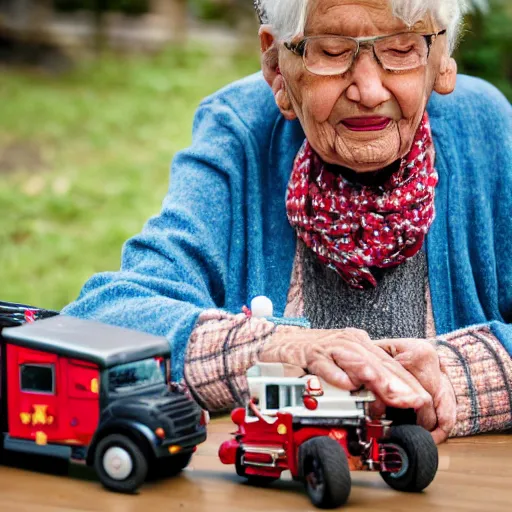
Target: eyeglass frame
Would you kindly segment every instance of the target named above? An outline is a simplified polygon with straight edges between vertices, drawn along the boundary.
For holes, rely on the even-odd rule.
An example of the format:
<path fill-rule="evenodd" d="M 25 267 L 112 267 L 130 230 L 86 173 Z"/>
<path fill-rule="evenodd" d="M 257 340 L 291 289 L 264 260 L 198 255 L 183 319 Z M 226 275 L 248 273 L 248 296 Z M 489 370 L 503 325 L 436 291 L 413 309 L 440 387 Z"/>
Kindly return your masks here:
<path fill-rule="evenodd" d="M 415 33 L 416 32 L 401 32 L 399 33 L 382 36 L 354 38 L 349 36 L 333 35 L 322 35 L 305 37 L 297 43 L 284 42 L 285 48 L 297 55 L 302 57 L 304 66 L 309 72 L 318 76 L 334 76 L 348 72 L 351 69 L 359 54 L 362 46 L 367 47 L 371 47 L 373 55 L 378 64 L 386 71 L 394 71 L 396 72 L 413 70 L 419 67 L 400 70 L 393 70 L 385 68 L 379 59 L 375 51 L 375 43 L 380 40 L 396 36 Z M 319 74 L 309 70 L 305 62 L 305 49 L 307 41 L 313 39 L 325 38 L 327 37 L 342 38 L 354 41 L 358 44 L 350 65 L 345 72 L 341 73 L 323 74 Z M 427 45 L 427 61 L 430 55 L 431 49 L 435 41 L 438 37 L 447 33 L 447 28 L 436 33 L 428 34 L 417 34 L 425 38 Z"/>

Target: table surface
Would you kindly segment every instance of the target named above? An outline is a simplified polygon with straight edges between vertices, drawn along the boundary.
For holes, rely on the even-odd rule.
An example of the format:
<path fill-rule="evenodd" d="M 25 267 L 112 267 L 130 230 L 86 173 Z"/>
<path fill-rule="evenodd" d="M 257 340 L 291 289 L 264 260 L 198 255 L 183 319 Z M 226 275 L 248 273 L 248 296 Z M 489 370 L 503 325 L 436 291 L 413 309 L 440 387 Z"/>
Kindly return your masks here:
<path fill-rule="evenodd" d="M 228 438 L 233 426 L 229 419 L 216 419 L 210 425 L 208 441 L 199 448 L 190 465 L 179 477 L 144 484 L 138 495 L 120 495 L 103 490 L 91 469 L 81 466 L 68 466 L 60 461 L 29 458 L 19 455 L 7 461 L 8 466 L 0 466 L 0 511 L 5 512 L 71 512 L 78 511 L 135 512 L 175 511 L 189 510 L 194 512 L 289 511 L 314 511 L 301 484 L 291 480 L 288 473 L 283 474 L 283 478 L 266 489 L 249 486 L 235 474 L 234 467 L 222 465 L 216 456 L 219 445 Z M 482 436 L 466 439 L 452 440 L 440 447 L 440 468 L 435 480 L 425 492 L 420 494 L 403 494 L 388 488 L 377 473 L 352 473 L 352 491 L 348 503 L 342 509 L 381 512 L 465 511 L 509 512 L 512 508 L 512 436 Z"/>

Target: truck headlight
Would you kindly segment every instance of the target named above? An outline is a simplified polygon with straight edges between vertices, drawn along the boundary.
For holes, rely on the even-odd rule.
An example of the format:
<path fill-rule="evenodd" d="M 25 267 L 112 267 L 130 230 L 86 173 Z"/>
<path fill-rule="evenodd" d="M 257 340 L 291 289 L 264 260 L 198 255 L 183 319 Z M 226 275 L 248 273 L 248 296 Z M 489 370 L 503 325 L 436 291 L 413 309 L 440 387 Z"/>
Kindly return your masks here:
<path fill-rule="evenodd" d="M 157 427 L 154 432 L 157 437 L 163 440 L 164 438 L 165 440 L 166 435 L 165 430 L 161 427 Z"/>

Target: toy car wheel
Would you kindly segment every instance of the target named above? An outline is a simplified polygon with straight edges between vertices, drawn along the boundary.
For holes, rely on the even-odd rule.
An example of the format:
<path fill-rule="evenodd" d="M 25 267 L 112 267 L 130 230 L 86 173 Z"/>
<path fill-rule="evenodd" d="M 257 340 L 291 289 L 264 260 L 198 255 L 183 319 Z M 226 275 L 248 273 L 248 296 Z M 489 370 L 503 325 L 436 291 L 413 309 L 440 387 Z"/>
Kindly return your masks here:
<path fill-rule="evenodd" d="M 116 492 L 131 493 L 136 491 L 144 482 L 146 478 L 148 470 L 148 462 L 142 450 L 130 439 L 123 435 L 113 434 L 106 437 L 99 442 L 94 455 L 94 467 L 102 484 L 107 488 Z"/>
<path fill-rule="evenodd" d="M 316 437 L 305 442 L 300 446 L 299 457 L 299 467 L 300 475 L 304 482 L 307 492 L 312 503 L 319 508 L 335 508 L 344 504 L 348 499 L 351 488 L 351 477 L 346 454 L 342 447 L 333 439 L 326 437 Z"/>
<path fill-rule="evenodd" d="M 391 428 L 391 436 L 384 446 L 396 451 L 402 460 L 401 467 L 398 472 L 381 472 L 381 476 L 388 485 L 396 490 L 407 492 L 419 492 L 423 490 L 434 480 L 438 467 L 438 450 L 430 433 L 418 425 L 402 425 Z"/>
<path fill-rule="evenodd" d="M 249 484 L 257 486 L 266 486 L 279 479 L 278 477 L 272 477 L 255 475 L 251 475 L 247 474 L 244 466 L 242 460 L 243 454 L 243 450 L 239 448 L 236 456 L 235 467 L 237 475 L 246 478 Z"/>

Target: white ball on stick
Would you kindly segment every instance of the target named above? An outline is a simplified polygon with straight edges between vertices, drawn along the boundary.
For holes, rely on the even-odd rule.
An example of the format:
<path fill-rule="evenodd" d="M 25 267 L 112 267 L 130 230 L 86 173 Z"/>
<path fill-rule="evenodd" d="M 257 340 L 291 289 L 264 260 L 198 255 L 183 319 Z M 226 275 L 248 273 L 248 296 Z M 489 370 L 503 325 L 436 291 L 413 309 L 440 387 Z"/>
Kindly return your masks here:
<path fill-rule="evenodd" d="M 251 304 L 251 311 L 253 316 L 261 318 L 264 317 L 273 317 L 273 303 L 268 297 L 264 296 L 257 296 L 252 299 Z"/>

